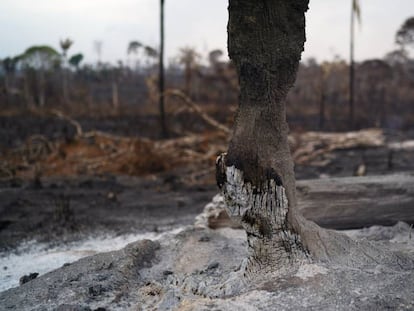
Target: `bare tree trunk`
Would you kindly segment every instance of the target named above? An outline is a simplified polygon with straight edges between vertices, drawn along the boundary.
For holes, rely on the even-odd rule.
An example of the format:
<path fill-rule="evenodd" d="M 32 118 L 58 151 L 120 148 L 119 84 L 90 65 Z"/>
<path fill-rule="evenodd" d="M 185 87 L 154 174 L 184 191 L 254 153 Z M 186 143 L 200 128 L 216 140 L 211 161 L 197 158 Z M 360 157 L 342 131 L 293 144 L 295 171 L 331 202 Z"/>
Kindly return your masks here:
<path fill-rule="evenodd" d="M 354 128 L 354 91 L 355 77 L 354 54 L 354 38 L 355 18 L 354 5 L 353 1 L 351 1 L 352 5 L 351 11 L 350 36 L 350 57 L 349 80 L 349 117 L 348 115 L 349 128 L 352 129 Z"/>
<path fill-rule="evenodd" d="M 68 73 L 66 69 L 67 68 L 62 68 L 62 88 L 64 104 L 67 105 L 69 104 L 69 92 Z M 66 64 L 66 61 L 65 62 Z"/>
<path fill-rule="evenodd" d="M 32 99 L 31 99 L 29 83 L 28 73 L 25 73 L 23 78 L 24 80 L 24 96 L 27 108 L 31 106 L 32 104 Z"/>
<path fill-rule="evenodd" d="M 269 272 L 289 269 L 300 263 L 314 258 L 327 259 L 338 254 L 339 250 L 347 241 L 345 237 L 326 232 L 313 223 L 306 220 L 297 212 L 293 163 L 288 144 L 288 126 L 286 120 L 285 98 L 295 79 L 305 40 L 305 18 L 304 14 L 308 7 L 308 0 L 229 0 L 228 46 L 230 57 L 236 66 L 240 84 L 240 100 L 233 133 L 228 152 L 217 159 L 217 182 L 223 193 L 228 214 L 246 229 L 250 256 L 244 273 L 254 275 L 259 271 Z"/>
<path fill-rule="evenodd" d="M 45 90 L 46 86 L 45 75 L 43 71 L 43 69 L 39 69 L 39 73 L 36 79 L 37 81 L 38 102 L 38 104 L 39 107 L 44 107 L 45 105 Z"/>
<path fill-rule="evenodd" d="M 227 155 L 218 159 L 218 169 L 217 180 L 226 200 L 229 215 L 241 222 L 247 233 L 250 256 L 248 270 L 252 272 L 274 267 L 288 262 L 307 259 L 309 253 L 304 246 L 298 233 L 295 210 L 296 206 L 294 171 L 287 138 L 288 130 L 286 119 L 285 98 L 295 79 L 305 39 L 305 20 L 304 13 L 308 7 L 308 0 L 293 1 L 289 0 L 229 0 L 228 46 L 230 57 L 236 65 L 240 86 L 240 101 L 233 134 Z"/>
<path fill-rule="evenodd" d="M 119 112 L 119 108 L 120 106 L 119 101 L 118 84 L 116 80 L 113 80 L 112 83 L 112 105 L 114 112 Z"/>
<path fill-rule="evenodd" d="M 320 98 L 319 113 L 319 130 L 323 130 L 325 126 L 325 102 L 326 100 L 325 89 L 323 85 L 321 92 Z"/>
<path fill-rule="evenodd" d="M 165 116 L 164 101 L 164 93 L 165 89 L 164 82 L 164 0 L 160 0 L 160 42 L 159 65 L 159 108 L 160 118 L 161 134 L 163 138 L 168 138 L 168 132 L 166 124 Z"/>
<path fill-rule="evenodd" d="M 10 89 L 9 74 L 6 72 L 4 76 L 4 80 L 5 98 L 5 102 L 6 106 L 8 106 L 10 101 Z"/>

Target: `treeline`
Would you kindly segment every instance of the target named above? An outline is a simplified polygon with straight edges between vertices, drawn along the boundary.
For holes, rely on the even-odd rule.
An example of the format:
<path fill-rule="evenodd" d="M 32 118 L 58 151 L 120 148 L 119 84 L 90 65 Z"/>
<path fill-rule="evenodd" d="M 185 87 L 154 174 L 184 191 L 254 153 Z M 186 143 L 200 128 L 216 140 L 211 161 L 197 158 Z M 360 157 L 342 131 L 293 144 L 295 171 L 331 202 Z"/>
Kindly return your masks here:
<path fill-rule="evenodd" d="M 126 46 L 127 61 L 119 61 L 116 65 L 99 61 L 95 64 L 85 64 L 81 53 L 70 54 L 71 40 L 67 39 L 60 42 L 60 52 L 49 46 L 34 46 L 29 48 L 20 55 L 1 60 L 0 81 L 0 107 L 2 111 L 19 110 L 35 107 L 39 109 L 55 108 L 71 114 L 95 115 L 114 114 L 157 114 L 158 90 L 157 86 L 158 72 L 158 50 L 134 40 Z M 308 130 L 345 130 L 377 126 L 386 128 L 405 129 L 413 128 L 414 122 L 414 61 L 408 53 L 410 45 L 414 45 L 414 17 L 406 21 L 396 35 L 397 49 L 389 53 L 382 59 L 368 60 L 355 64 L 355 89 L 354 98 L 355 104 L 352 123 L 349 118 L 349 63 L 339 58 L 319 63 L 312 58 L 301 62 L 296 82 L 288 97 L 288 117 L 292 128 Z M 174 58 L 170 60 L 166 72 L 167 89 L 179 89 L 193 101 L 223 121 L 228 120 L 236 107 L 238 98 L 238 82 L 234 66 L 230 62 L 221 61 L 223 52 L 219 50 L 212 50 L 205 59 L 193 48 L 182 48 Z M 185 108 L 178 98 L 167 98 L 166 106 L 167 114 L 172 118 Z M 101 46 L 96 43 L 96 51 L 99 59 Z"/>
<path fill-rule="evenodd" d="M 72 42 L 68 39 L 61 42 L 62 53 L 49 46 L 32 46 L 20 55 L 1 60 L 0 81 L 0 106 L 3 110 L 33 108 L 57 108 L 74 114 L 107 113 L 128 113 L 132 110 L 150 113 L 156 113 L 156 103 L 158 99 L 157 81 L 158 77 L 158 53 L 156 49 L 133 40 L 127 47 L 128 59 L 124 62 L 118 61 L 116 65 L 99 61 L 94 64 L 82 64 L 83 56 L 80 52 L 68 57 L 67 52 Z M 221 51 L 215 50 L 210 53 L 207 64 L 201 65 L 201 56 L 193 48 L 182 48 L 166 69 L 167 88 L 180 89 L 198 103 L 212 103 L 224 106 L 230 103 L 235 104 L 237 97 L 237 83 L 235 73 L 230 63 L 220 61 Z"/>
<path fill-rule="evenodd" d="M 354 96 L 355 106 L 353 125 L 350 127 L 349 114 L 349 67 L 348 63 L 339 58 L 329 62 L 317 63 L 311 59 L 301 64 L 296 83 L 288 97 L 288 113 L 292 126 L 298 127 L 302 126 L 306 129 L 337 130 L 346 130 L 351 127 L 356 128 L 379 127 L 395 129 L 408 129 L 414 127 L 414 60 L 408 58 L 406 54 L 399 51 L 395 51 L 386 55 L 385 59 L 373 59 L 355 64 L 355 92 Z"/>

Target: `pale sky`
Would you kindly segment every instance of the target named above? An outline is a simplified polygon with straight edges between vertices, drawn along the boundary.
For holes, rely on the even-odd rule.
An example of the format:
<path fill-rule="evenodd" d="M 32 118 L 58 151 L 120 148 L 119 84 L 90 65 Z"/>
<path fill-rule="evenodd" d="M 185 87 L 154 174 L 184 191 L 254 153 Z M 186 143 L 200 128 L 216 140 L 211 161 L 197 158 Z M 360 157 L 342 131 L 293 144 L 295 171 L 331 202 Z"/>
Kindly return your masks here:
<path fill-rule="evenodd" d="M 84 53 L 86 62 L 95 62 L 97 57 L 93 47 L 93 41 L 103 41 L 102 60 L 113 62 L 126 59 L 126 49 L 130 41 L 137 40 L 149 45 L 158 46 L 158 30 L 159 0 L 0 0 L 0 58 L 19 54 L 32 45 L 47 44 L 59 49 L 59 40 L 68 37 L 75 42 L 69 51 L 69 55 L 80 52 Z M 176 54 L 180 47 L 190 46 L 205 54 L 211 49 L 226 49 L 227 0 L 166 0 L 166 46 L 167 60 Z M 407 17 L 414 16 L 414 0 L 360 0 L 362 13 L 362 25 L 356 33 L 356 59 L 381 58 L 388 52 L 395 48 L 394 41 L 394 34 Z M 335 54 L 348 59 L 350 0 L 310 0 L 310 9 L 307 14 L 307 41 L 303 58 L 315 57 L 319 60 L 332 59 Z"/>

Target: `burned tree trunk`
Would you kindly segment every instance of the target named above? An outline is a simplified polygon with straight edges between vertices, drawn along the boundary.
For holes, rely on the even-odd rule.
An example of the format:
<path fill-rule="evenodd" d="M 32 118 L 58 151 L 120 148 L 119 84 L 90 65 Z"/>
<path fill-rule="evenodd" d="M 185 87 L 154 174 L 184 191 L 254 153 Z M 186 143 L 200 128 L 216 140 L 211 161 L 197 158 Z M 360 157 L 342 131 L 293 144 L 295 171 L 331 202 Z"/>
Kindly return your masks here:
<path fill-rule="evenodd" d="M 325 235 L 319 227 L 307 221 L 297 212 L 293 163 L 288 144 L 288 126 L 286 120 L 285 98 L 295 79 L 305 40 L 305 12 L 308 8 L 308 0 L 229 0 L 228 44 L 229 54 L 237 69 L 240 86 L 240 100 L 233 133 L 228 152 L 217 159 L 217 182 L 222 191 L 226 201 L 227 211 L 232 218 L 240 222 L 247 232 L 250 257 L 248 261 L 246 272 L 269 271 L 278 271 L 292 266 L 292 264 L 309 260 L 313 257 L 326 258 L 325 243 L 320 243 L 321 236 Z"/>

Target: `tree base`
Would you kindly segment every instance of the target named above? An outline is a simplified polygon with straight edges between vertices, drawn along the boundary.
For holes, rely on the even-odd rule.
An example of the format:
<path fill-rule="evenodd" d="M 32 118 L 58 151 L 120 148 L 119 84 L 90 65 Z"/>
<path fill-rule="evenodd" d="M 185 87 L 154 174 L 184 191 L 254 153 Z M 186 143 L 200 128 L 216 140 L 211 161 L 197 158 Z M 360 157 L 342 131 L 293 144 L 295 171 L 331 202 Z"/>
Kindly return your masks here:
<path fill-rule="evenodd" d="M 240 224 L 246 230 L 248 246 L 248 258 L 245 265 L 244 277 L 252 278 L 269 273 L 280 275 L 290 275 L 296 271 L 301 264 L 315 262 L 344 265 L 350 267 L 356 267 L 371 266 L 379 262 L 398 268 L 402 266 L 414 266 L 412 259 L 392 253 L 387 252 L 365 241 L 355 241 L 339 232 L 322 228 L 312 222 L 305 219 L 294 209 L 289 204 L 284 187 L 274 179 L 270 179 L 259 188 L 244 180 L 242 171 L 233 166 L 225 166 L 225 155 L 221 155 L 217 160 L 217 169 L 218 183 L 225 201 L 225 209 L 232 220 Z"/>
<path fill-rule="evenodd" d="M 255 275 L 259 272 L 280 272 L 294 269 L 295 263 L 300 264 L 311 260 L 308 250 L 304 246 L 299 235 L 288 221 L 289 204 L 284 187 L 276 180 L 270 179 L 259 188 L 244 180 L 242 171 L 233 166 L 225 166 L 225 155 L 221 155 L 217 161 L 218 176 L 221 176 L 220 186 L 225 202 L 226 211 L 233 220 L 239 223 L 246 230 L 249 255 L 245 271 L 246 275 Z"/>

